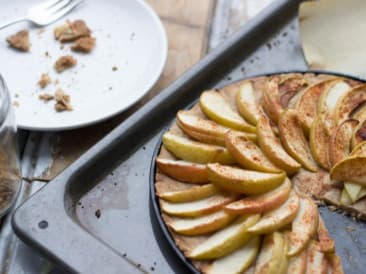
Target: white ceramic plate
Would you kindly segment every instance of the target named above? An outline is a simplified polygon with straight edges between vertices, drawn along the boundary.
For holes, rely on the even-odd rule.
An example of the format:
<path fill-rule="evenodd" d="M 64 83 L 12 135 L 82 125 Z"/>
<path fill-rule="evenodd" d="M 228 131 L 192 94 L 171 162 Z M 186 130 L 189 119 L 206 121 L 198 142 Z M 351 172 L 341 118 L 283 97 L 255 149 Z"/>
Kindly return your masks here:
<path fill-rule="evenodd" d="M 39 29 L 31 27 L 30 37 L 32 45 L 30 53 L 17 52 L 8 47 L 5 41 L 7 36 L 19 30 L 30 27 L 27 23 L 21 23 L 0 31 L 0 73 L 4 76 L 12 96 L 12 100 L 19 101 L 19 106 L 15 108 L 17 123 L 20 128 L 37 130 L 60 130 L 76 128 L 92 124 L 103 120 L 121 112 L 139 100 L 153 85 L 158 79 L 163 69 L 167 55 L 167 38 L 160 20 L 150 7 L 141 0 L 85 0 L 84 4 L 57 22 L 46 27 L 44 33 L 39 33 Z M 67 20 L 83 19 L 91 29 L 96 40 L 96 48 L 89 54 L 80 54 L 71 52 L 69 43 L 62 49 L 59 42 L 54 40 L 53 33 L 54 27 L 63 23 Z M 29 6 L 41 0 L 0 0 L 0 22 L 23 15 Z M 41 92 L 53 93 L 58 87 L 71 95 L 71 102 L 74 110 L 57 113 L 54 109 L 54 102 L 45 103 L 37 98 Z M 71 53 L 78 61 L 77 66 L 60 74 L 56 73 L 53 66 L 58 57 Z M 48 73 L 53 80 L 58 80 L 58 84 L 52 83 L 43 91 L 36 85 L 42 73 Z M 45 56 L 46 50 L 51 57 Z M 117 67 L 116 72 L 111 69 Z"/>

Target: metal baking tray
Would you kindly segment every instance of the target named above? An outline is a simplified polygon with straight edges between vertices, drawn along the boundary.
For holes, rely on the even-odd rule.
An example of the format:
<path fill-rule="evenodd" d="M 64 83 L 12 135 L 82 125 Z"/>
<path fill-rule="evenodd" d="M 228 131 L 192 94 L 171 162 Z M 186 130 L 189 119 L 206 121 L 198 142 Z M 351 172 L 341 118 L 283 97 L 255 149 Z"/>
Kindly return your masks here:
<path fill-rule="evenodd" d="M 12 220 L 14 231 L 23 241 L 63 267 L 67 272 L 88 273 L 186 273 L 190 270 L 174 251 L 168 241 L 154 212 L 154 204 L 149 196 L 149 186 L 150 166 L 161 132 L 170 124 L 178 110 L 186 107 L 197 99 L 202 90 L 226 85 L 233 81 L 254 75 L 279 71 L 306 70 L 298 35 L 297 16 L 299 0 L 278 0 L 249 22 L 228 40 L 210 53 L 178 79 L 94 146 L 51 182 L 26 201 L 15 213 Z M 342 257 L 346 273 L 362 273 L 366 266 L 366 250 L 365 225 L 342 215 L 322 208 L 323 215 L 331 234 L 335 237 L 338 252 Z"/>

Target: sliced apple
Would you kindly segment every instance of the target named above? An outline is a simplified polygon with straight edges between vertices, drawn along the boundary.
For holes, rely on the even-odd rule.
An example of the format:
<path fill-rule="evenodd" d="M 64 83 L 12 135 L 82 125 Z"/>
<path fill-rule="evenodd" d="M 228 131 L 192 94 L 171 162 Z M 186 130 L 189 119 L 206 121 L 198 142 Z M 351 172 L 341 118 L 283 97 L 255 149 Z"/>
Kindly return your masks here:
<path fill-rule="evenodd" d="M 275 174 L 244 170 L 243 169 L 217 164 L 207 164 L 209 181 L 224 189 L 238 193 L 251 194 L 260 194 L 266 192 L 275 188 L 281 184 L 285 180 L 286 174 L 284 173 L 279 173 Z"/>
<path fill-rule="evenodd" d="M 352 204 L 352 201 L 346 190 L 347 189 L 343 189 L 341 193 L 340 200 L 340 204 L 343 205 L 348 206 Z"/>
<path fill-rule="evenodd" d="M 223 207 L 224 205 L 233 201 L 237 198 L 232 195 L 228 195 L 220 194 L 196 201 L 184 203 L 172 203 L 162 200 L 160 202 L 161 210 L 166 213 L 173 216 L 184 217 L 195 217 L 204 215 L 215 211 Z"/>
<path fill-rule="evenodd" d="M 206 274 L 221 274 L 225 273 L 230 274 L 242 273 L 248 269 L 251 265 L 255 259 L 258 253 L 260 245 L 260 238 L 257 236 L 255 236 L 250 240 L 242 247 L 238 249 L 232 253 L 224 257 L 215 260 L 208 268 L 203 271 Z"/>
<path fill-rule="evenodd" d="M 279 133 L 281 141 L 286 151 L 306 169 L 313 172 L 317 171 L 317 166 L 313 159 L 304 134 L 302 130 L 300 122 L 298 119 L 297 112 L 291 109 L 282 113 L 279 120 Z"/>
<path fill-rule="evenodd" d="M 177 123 L 184 132 L 193 138 L 202 142 L 212 144 L 218 145 L 225 146 L 225 134 L 230 128 L 220 125 L 210 120 L 206 119 L 193 115 L 187 111 L 179 111 L 177 114 Z M 256 140 L 256 135 L 252 133 L 239 132 L 251 140 Z"/>
<path fill-rule="evenodd" d="M 225 164 L 231 164 L 235 162 L 235 161 L 230 154 L 227 149 L 219 146 L 204 144 L 185 138 L 181 136 L 175 135 L 167 131 L 163 136 L 163 141 L 164 147 L 168 150 L 178 158 L 186 161 L 198 163 L 202 163 L 217 162 Z"/>
<path fill-rule="evenodd" d="M 238 130 L 250 132 L 255 132 L 255 127 L 249 124 L 236 112 L 231 108 L 229 104 L 224 98 L 221 94 L 214 90 L 210 90 L 202 93 L 200 97 L 200 106 L 203 112 L 210 118 L 214 121 L 222 125 Z"/>
<path fill-rule="evenodd" d="M 358 197 L 359 194 L 362 188 L 362 186 L 361 185 L 349 182 L 345 182 L 344 184 L 344 188 L 348 195 L 351 200 L 352 203 L 355 203 L 357 201 Z"/>
<path fill-rule="evenodd" d="M 335 121 L 339 124 L 350 117 L 353 111 L 360 105 L 366 101 L 366 84 L 362 84 L 364 85 L 357 86 L 354 88 L 349 90 L 338 99 L 336 106 L 334 110 L 334 115 Z"/>
<path fill-rule="evenodd" d="M 284 109 L 283 108 L 280 101 L 279 92 L 279 85 L 277 77 L 272 79 L 268 80 L 263 91 L 262 105 L 264 110 L 275 124 L 277 124 L 280 116 Z"/>
<path fill-rule="evenodd" d="M 357 197 L 357 201 L 365 197 L 366 197 L 366 188 L 364 187 L 363 186 L 359 193 Z"/>
<path fill-rule="evenodd" d="M 206 165 L 199 164 L 182 161 L 177 161 L 169 159 L 157 158 L 156 162 L 158 167 L 162 172 L 171 177 L 180 181 L 191 183 L 204 183 L 208 182 L 208 176 L 206 168 Z"/>
<path fill-rule="evenodd" d="M 248 214 L 261 213 L 269 211 L 279 207 L 281 205 L 288 199 L 291 189 L 291 182 L 287 177 L 284 182 L 278 187 L 273 190 L 261 195 L 250 196 L 246 198 L 242 199 L 226 205 L 224 208 L 227 212 L 235 214 Z"/>
<path fill-rule="evenodd" d="M 310 141 L 310 149 L 313 157 L 316 162 L 323 168 L 327 170 L 331 169 L 330 168 L 329 155 L 329 145 L 331 136 L 330 136 L 326 126 L 323 121 L 322 116 L 318 116 L 313 119 L 313 122 L 310 129 L 310 133 L 309 137 Z"/>
<path fill-rule="evenodd" d="M 257 234 L 269 233 L 277 230 L 285 226 L 294 220 L 297 214 L 299 207 L 299 198 L 297 194 L 292 191 L 287 201 L 279 207 L 275 209 L 264 214 L 261 218 L 255 225 L 248 229 L 249 232 Z"/>
<path fill-rule="evenodd" d="M 218 193 L 220 191 L 219 190 L 215 185 L 211 184 L 205 184 L 207 185 L 199 186 L 194 186 L 190 188 L 182 190 L 161 192 L 163 193 L 158 192 L 157 195 L 162 199 L 171 202 L 176 203 L 189 202 L 203 199 L 214 195 Z"/>
<path fill-rule="evenodd" d="M 299 254 L 289 258 L 288 268 L 287 270 L 287 274 L 304 274 L 306 273 L 307 257 L 307 251 L 305 248 L 304 250 L 299 253 Z"/>
<path fill-rule="evenodd" d="M 366 120 L 361 122 L 360 122 L 356 129 L 354 131 L 352 138 L 351 144 L 352 148 L 356 147 L 356 146 L 365 141 L 366 141 Z"/>
<path fill-rule="evenodd" d="M 298 254 L 305 249 L 308 244 L 317 231 L 318 225 L 318 216 L 319 216 L 317 207 L 313 201 L 308 198 L 303 198 L 303 196 L 300 200 L 300 206 L 297 214 L 292 224 L 292 229 L 288 236 L 289 240 L 289 247 L 288 256 L 293 256 Z"/>
<path fill-rule="evenodd" d="M 357 155 L 362 156 L 366 156 L 366 141 L 365 141 L 361 143 L 360 142 L 357 146 L 356 145 L 353 149 L 350 155 L 353 156 Z"/>
<path fill-rule="evenodd" d="M 366 168 L 365 170 L 366 162 L 366 156 L 353 155 L 355 156 L 350 156 L 337 163 L 331 170 L 330 173 L 331 179 L 339 180 L 344 181 L 348 181 L 359 184 L 366 187 Z"/>
<path fill-rule="evenodd" d="M 278 273 L 283 273 L 283 274 L 287 273 L 288 266 L 288 262 L 289 262 L 287 254 L 288 250 L 288 241 L 287 237 L 284 236 L 284 247 L 283 251 L 280 265 L 278 269 Z"/>
<path fill-rule="evenodd" d="M 320 250 L 319 243 L 315 241 L 312 241 L 309 245 L 307 252 L 307 268 L 306 273 L 309 274 L 318 274 L 316 273 L 323 274 L 327 274 L 327 272 L 324 272 L 324 262 L 322 261 L 326 260 L 326 258 L 322 252 Z"/>
<path fill-rule="evenodd" d="M 236 99 L 237 107 L 240 114 L 246 120 L 253 125 L 256 125 L 257 122 L 262 113 L 258 106 L 256 102 L 255 97 L 253 86 L 250 81 L 245 81 L 239 88 Z"/>
<path fill-rule="evenodd" d="M 286 245 L 285 244 L 285 238 L 283 234 L 278 232 L 273 233 L 265 236 L 264 240 L 262 244 L 262 247 L 258 256 L 255 269 L 255 274 L 267 274 L 271 273 L 281 274 L 287 272 L 280 272 L 282 267 L 281 266 L 283 262 L 283 257 L 286 251 L 285 250 Z"/>
<path fill-rule="evenodd" d="M 340 161 L 346 157 L 347 157 L 350 152 L 350 147 L 352 135 L 354 130 L 359 122 L 354 119 L 348 119 L 341 123 L 335 130 L 330 140 L 329 147 L 329 155 L 331 166 L 333 166 Z"/>
<path fill-rule="evenodd" d="M 319 214 L 319 217 L 318 228 L 317 233 L 319 241 L 320 249 L 321 251 L 327 254 L 331 254 L 335 252 L 335 243 L 334 241 L 329 234 L 329 233 L 325 225 L 323 220 Z"/>
<path fill-rule="evenodd" d="M 287 107 L 292 98 L 298 94 L 303 88 L 307 86 L 307 82 L 306 81 L 302 76 L 303 75 L 298 75 L 294 76 L 286 77 L 280 81 L 279 86 L 280 102 L 283 107 Z"/>
<path fill-rule="evenodd" d="M 269 121 L 267 117 L 263 115 L 259 119 L 257 125 L 257 129 L 258 143 L 261 149 L 266 156 L 277 166 L 288 174 L 290 175 L 296 173 L 302 166 L 292 158 L 283 148 L 280 142 L 274 133 L 272 129 Z"/>
<path fill-rule="evenodd" d="M 213 232 L 218 230 L 228 225 L 236 216 L 228 213 L 222 210 L 200 217 L 194 218 L 181 218 L 169 219 L 166 223 L 172 230 L 179 234 L 192 236 L 204 234 Z"/>
<path fill-rule="evenodd" d="M 252 237 L 248 232 L 247 234 L 247 229 L 253 225 L 259 220 L 260 216 L 258 215 L 251 215 L 247 216 L 243 216 L 239 217 L 236 221 L 227 227 L 217 232 L 212 235 L 206 240 L 185 254 L 190 258 L 200 260 L 214 259 L 222 257 L 236 250 L 244 245 Z"/>
<path fill-rule="evenodd" d="M 283 172 L 278 168 L 272 164 L 257 145 L 252 141 L 246 138 L 241 135 L 231 131 L 227 131 L 225 138 L 226 147 L 230 153 L 239 164 L 245 168 L 259 171 L 277 173 Z"/>
<path fill-rule="evenodd" d="M 331 274 L 344 274 L 341 258 L 336 254 L 331 254 L 332 255 L 328 256 L 328 259 L 330 263 L 331 269 Z"/>
<path fill-rule="evenodd" d="M 352 111 L 350 115 L 351 118 L 354 119 L 359 120 L 357 121 L 361 122 L 366 120 L 366 102 L 363 102 Z"/>
<path fill-rule="evenodd" d="M 317 115 L 317 103 L 320 97 L 326 90 L 330 88 L 333 80 L 326 80 L 319 83 L 317 83 L 307 88 L 307 89 L 297 101 L 296 109 L 299 113 L 298 118 L 305 132 L 309 132 L 313 120 Z"/>

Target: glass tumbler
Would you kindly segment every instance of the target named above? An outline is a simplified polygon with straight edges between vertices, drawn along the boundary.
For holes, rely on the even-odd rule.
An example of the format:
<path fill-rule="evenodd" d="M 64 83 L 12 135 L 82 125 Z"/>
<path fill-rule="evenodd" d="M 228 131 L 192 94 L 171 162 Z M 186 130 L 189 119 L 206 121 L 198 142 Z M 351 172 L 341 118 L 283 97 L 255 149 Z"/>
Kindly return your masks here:
<path fill-rule="evenodd" d="M 14 112 L 11 104 L 10 97 L 6 84 L 2 76 L 0 74 L 0 217 L 6 214 L 15 202 L 21 187 L 21 176 L 16 134 L 17 130 L 15 122 Z"/>

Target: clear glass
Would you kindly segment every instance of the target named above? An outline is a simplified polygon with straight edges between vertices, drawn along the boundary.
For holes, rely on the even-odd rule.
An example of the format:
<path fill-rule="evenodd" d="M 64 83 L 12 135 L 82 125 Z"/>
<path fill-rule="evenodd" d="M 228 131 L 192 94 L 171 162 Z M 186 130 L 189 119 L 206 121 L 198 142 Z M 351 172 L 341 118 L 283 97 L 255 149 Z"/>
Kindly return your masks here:
<path fill-rule="evenodd" d="M 16 135 L 17 131 L 14 114 L 12 107 L 8 90 L 4 80 L 0 74 L 0 217 L 7 213 L 8 211 L 14 204 L 18 195 L 21 185 L 21 177 L 17 139 Z"/>

